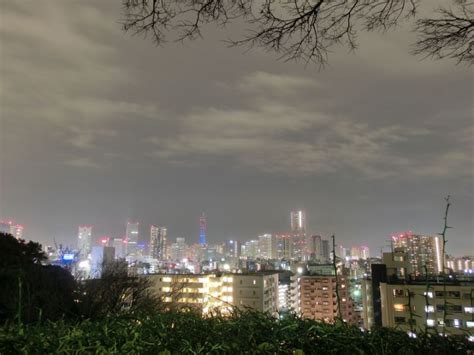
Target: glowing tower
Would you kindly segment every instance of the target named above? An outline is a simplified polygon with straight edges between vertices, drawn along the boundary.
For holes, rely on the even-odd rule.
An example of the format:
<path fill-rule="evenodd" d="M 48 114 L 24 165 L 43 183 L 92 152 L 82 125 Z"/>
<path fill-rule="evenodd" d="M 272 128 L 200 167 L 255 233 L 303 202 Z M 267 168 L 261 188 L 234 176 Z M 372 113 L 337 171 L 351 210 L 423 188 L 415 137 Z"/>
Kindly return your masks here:
<path fill-rule="evenodd" d="M 206 241 L 207 225 L 207 220 L 205 214 L 203 213 L 200 218 L 199 221 L 199 244 L 202 246 L 206 245 Z"/>

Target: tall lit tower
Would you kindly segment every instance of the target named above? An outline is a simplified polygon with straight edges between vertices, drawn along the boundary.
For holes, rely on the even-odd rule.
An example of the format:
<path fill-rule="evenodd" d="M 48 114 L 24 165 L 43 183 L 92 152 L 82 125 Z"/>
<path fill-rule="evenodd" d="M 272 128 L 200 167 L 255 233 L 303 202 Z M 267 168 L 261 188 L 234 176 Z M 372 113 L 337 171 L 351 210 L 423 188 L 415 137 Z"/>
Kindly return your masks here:
<path fill-rule="evenodd" d="M 297 210 L 299 211 L 292 211 L 290 214 L 291 231 L 294 232 L 306 231 L 306 219 L 305 212 L 301 210 Z"/>
<path fill-rule="evenodd" d="M 152 225 L 150 228 L 150 256 L 156 259 L 161 260 L 166 260 L 167 256 L 167 229 L 163 227 Z"/>
<path fill-rule="evenodd" d="M 206 241 L 207 225 L 207 220 L 205 214 L 203 213 L 200 218 L 199 221 L 199 244 L 203 246 L 204 245 L 206 245 Z"/>
<path fill-rule="evenodd" d="M 77 245 L 81 258 L 87 258 L 88 256 L 91 251 L 92 231 L 92 226 L 79 226 L 78 229 L 78 243 Z"/>
<path fill-rule="evenodd" d="M 136 252 L 139 235 L 139 223 L 137 222 L 127 222 L 126 231 L 126 254 L 135 254 Z"/>
<path fill-rule="evenodd" d="M 291 234 L 292 238 L 292 244 L 293 248 L 292 252 L 294 260 L 303 260 L 308 257 L 307 253 L 306 240 L 306 219 L 305 212 L 301 210 L 296 211 L 292 211 L 290 214 Z"/>

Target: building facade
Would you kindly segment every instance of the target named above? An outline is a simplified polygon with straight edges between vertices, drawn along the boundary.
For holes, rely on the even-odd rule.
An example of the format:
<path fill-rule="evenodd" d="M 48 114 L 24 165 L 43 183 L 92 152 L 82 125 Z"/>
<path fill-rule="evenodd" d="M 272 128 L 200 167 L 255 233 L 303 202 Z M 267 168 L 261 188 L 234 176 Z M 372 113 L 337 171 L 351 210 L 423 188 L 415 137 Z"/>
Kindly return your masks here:
<path fill-rule="evenodd" d="M 125 238 L 126 242 L 126 255 L 135 255 L 137 251 L 137 247 L 139 236 L 139 223 L 137 222 L 127 222 L 126 229 L 126 234 Z"/>
<path fill-rule="evenodd" d="M 167 256 L 167 228 L 153 225 L 150 228 L 150 256 L 155 259 L 162 260 L 166 260 Z"/>
<path fill-rule="evenodd" d="M 292 257 L 292 238 L 290 234 L 278 234 L 277 236 L 276 234 L 277 250 L 277 258 L 281 260 L 290 260 Z"/>
<path fill-rule="evenodd" d="M 442 260 L 443 249 L 442 242 L 439 236 L 421 235 L 417 235 L 410 231 L 392 235 L 392 241 L 393 249 L 398 249 L 403 248 L 408 255 L 411 264 L 412 276 L 416 277 L 421 276 L 426 274 L 431 275 L 437 275 L 443 271 Z"/>
<path fill-rule="evenodd" d="M 169 308 L 197 308 L 204 314 L 214 311 L 219 311 L 223 313 L 229 312 L 235 307 L 241 309 L 251 309 L 272 314 L 276 314 L 278 310 L 278 273 L 221 274 L 211 273 L 213 274 L 156 274 L 147 276 L 150 280 L 154 291 Z"/>
<path fill-rule="evenodd" d="M 78 229 L 78 233 L 77 246 L 80 257 L 84 259 L 85 258 L 89 255 L 91 251 L 92 241 L 92 226 L 79 226 Z"/>
<path fill-rule="evenodd" d="M 10 220 L 11 221 L 0 221 L 0 232 L 10 234 L 16 238 L 17 239 L 23 239 L 23 232 L 24 228 L 22 225 L 14 223 L 14 222 Z"/>
<path fill-rule="evenodd" d="M 187 256 L 187 246 L 185 242 L 185 238 L 182 238 L 178 237 L 177 239 L 176 237 L 176 242 L 171 245 L 170 250 L 170 256 L 171 260 L 179 262 L 183 261 Z"/>
<path fill-rule="evenodd" d="M 308 253 L 306 241 L 306 216 L 304 211 L 299 210 L 297 211 L 292 211 L 290 214 L 291 236 L 292 238 L 292 258 L 295 260 L 306 260 L 308 256 Z"/>
<path fill-rule="evenodd" d="M 264 259 L 275 259 L 278 257 L 277 248 L 277 243 L 276 236 L 271 234 L 265 234 L 258 237 L 258 257 Z"/>
<path fill-rule="evenodd" d="M 298 278 L 299 298 L 298 310 L 303 318 L 326 321 L 324 322 L 334 323 L 339 316 L 336 288 L 336 276 L 321 276 L 305 275 Z M 354 304 L 350 297 L 348 281 L 343 276 L 338 276 L 338 291 L 341 310 L 341 315 L 344 321 L 350 324 L 357 324 L 358 320 L 357 316 L 354 310 Z"/>
<path fill-rule="evenodd" d="M 438 333 L 455 334 L 474 333 L 474 282 L 466 282 L 450 283 L 445 286 L 441 283 L 432 283 L 428 285 L 424 282 L 399 283 L 381 283 L 380 287 L 382 311 L 382 325 L 386 327 L 396 327 L 408 331 L 421 331 L 432 330 Z M 444 315 L 446 297 L 446 318 Z"/>

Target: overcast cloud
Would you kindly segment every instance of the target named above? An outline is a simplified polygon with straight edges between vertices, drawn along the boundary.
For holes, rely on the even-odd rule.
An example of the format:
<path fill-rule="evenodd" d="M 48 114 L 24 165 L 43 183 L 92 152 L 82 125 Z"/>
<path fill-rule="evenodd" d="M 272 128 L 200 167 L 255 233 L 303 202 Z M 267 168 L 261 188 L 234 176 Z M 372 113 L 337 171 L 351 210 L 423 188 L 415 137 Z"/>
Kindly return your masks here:
<path fill-rule="evenodd" d="M 323 70 L 300 63 L 277 61 L 274 55 L 257 50 L 246 52 L 240 48 L 229 48 L 221 41 L 239 29 L 232 27 L 225 33 L 208 28 L 204 39 L 182 45 L 171 44 L 157 48 L 148 40 L 121 32 L 121 1 L 9 1 L 0 2 L 0 77 L 0 218 L 12 218 L 26 225 L 26 236 L 49 244 L 55 238 L 73 244 L 78 224 L 94 224 L 96 235 L 122 236 L 127 219 L 140 219 L 145 239 L 149 223 L 168 226 L 171 238 L 184 236 L 189 244 L 198 240 L 197 219 L 203 210 L 208 216 L 210 242 L 233 238 L 248 240 L 262 233 L 288 230 L 290 209 L 305 208 L 311 233 L 336 234 L 341 244 L 368 244 L 376 254 L 391 232 L 410 229 L 420 233 L 438 233 L 441 229 L 445 195 L 452 194 L 453 204 L 448 250 L 453 254 L 474 254 L 473 195 L 473 71 L 449 61 L 421 60 L 408 54 L 413 38 L 409 24 L 387 34 L 360 34 L 358 51 L 351 53 L 340 47 L 330 55 L 330 65 Z"/>

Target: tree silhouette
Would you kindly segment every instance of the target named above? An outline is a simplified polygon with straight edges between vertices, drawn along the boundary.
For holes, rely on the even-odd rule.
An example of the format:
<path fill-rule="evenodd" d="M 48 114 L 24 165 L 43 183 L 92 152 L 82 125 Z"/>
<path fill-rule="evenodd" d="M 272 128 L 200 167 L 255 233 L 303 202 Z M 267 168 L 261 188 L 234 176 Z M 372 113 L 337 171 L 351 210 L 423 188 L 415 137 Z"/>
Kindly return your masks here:
<path fill-rule="evenodd" d="M 237 20 L 246 23 L 247 31 L 242 38 L 229 40 L 230 44 L 236 46 L 259 47 L 275 52 L 284 60 L 298 59 L 323 65 L 327 63 L 329 51 L 336 45 L 343 45 L 354 50 L 357 46 L 357 34 L 362 31 L 387 30 L 397 25 L 401 20 L 414 17 L 421 0 L 283 0 L 278 2 L 271 0 L 123 0 L 124 8 L 123 28 L 136 34 L 150 35 L 156 44 L 163 44 L 171 33 L 177 41 L 192 40 L 201 36 L 201 28 L 207 24 L 214 23 L 221 27 Z M 419 19 L 416 27 L 421 37 L 417 43 L 415 53 L 440 59 L 448 57 L 471 64 L 473 60 L 473 22 L 472 3 L 465 0 L 455 0 L 456 10 L 446 9 L 438 10 L 446 19 Z"/>
<path fill-rule="evenodd" d="M 437 59 L 450 58 L 456 59 L 458 63 L 464 62 L 471 64 L 474 60 L 474 2 L 469 2 L 466 0 L 456 0 L 454 8 L 440 8 L 437 12 L 439 18 L 429 19 L 421 19 L 417 21 L 416 27 L 420 37 L 415 46 L 414 53 Z"/>
<path fill-rule="evenodd" d="M 6 321 L 11 321 L 15 319 L 19 322 L 31 322 L 41 319 L 58 319 L 65 315 L 75 314 L 74 294 L 76 287 L 74 279 L 68 271 L 58 266 L 42 265 L 47 259 L 46 255 L 42 252 L 40 244 L 32 241 L 28 243 L 21 239 L 17 239 L 10 234 L 0 233 L 0 324 Z"/>

